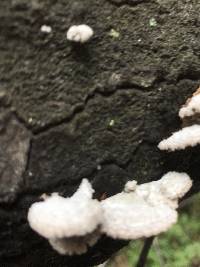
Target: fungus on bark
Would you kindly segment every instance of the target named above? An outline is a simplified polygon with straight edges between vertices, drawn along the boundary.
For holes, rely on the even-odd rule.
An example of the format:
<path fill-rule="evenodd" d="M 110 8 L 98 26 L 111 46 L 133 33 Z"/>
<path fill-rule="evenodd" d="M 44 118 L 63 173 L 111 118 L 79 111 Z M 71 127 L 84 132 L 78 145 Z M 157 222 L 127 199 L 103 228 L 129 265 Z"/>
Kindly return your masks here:
<path fill-rule="evenodd" d="M 76 254 L 81 254 L 86 252 L 88 247 L 94 245 L 98 239 L 99 235 L 98 232 L 98 228 L 101 223 L 102 215 L 100 204 L 97 200 L 92 199 L 93 190 L 87 179 L 83 179 L 82 183 L 76 193 L 71 198 L 64 198 L 55 193 L 48 197 L 42 202 L 34 203 L 30 208 L 28 214 L 28 220 L 31 227 L 34 230 L 42 236 L 48 239 L 53 248 L 61 254 L 65 254 L 69 255 Z"/>
<path fill-rule="evenodd" d="M 94 33 L 91 27 L 87 26 L 89 25 L 81 24 L 83 25 L 75 25 L 71 26 L 67 32 L 67 39 L 70 41 L 82 43 L 84 43 L 90 40 L 92 37 Z"/>
<path fill-rule="evenodd" d="M 200 143 L 200 125 L 194 125 L 186 127 L 185 127 L 178 131 L 174 133 L 168 138 L 163 140 L 159 143 L 158 148 L 161 150 L 168 150 L 172 151 L 184 149 L 187 147 L 193 147 Z"/>
<path fill-rule="evenodd" d="M 50 26 L 46 25 L 42 25 L 40 29 L 42 31 L 40 32 L 47 33 L 51 33 L 52 32 L 52 28 Z"/>
<path fill-rule="evenodd" d="M 199 87 L 195 93 L 194 93 L 192 97 L 187 100 L 185 105 L 180 109 L 179 114 L 179 116 L 182 120 L 185 117 L 187 117 L 195 115 L 196 113 L 200 113 L 200 89 Z"/>
<path fill-rule="evenodd" d="M 178 215 L 176 209 L 178 206 L 178 199 L 188 191 L 192 185 L 192 183 L 188 175 L 184 173 L 169 172 L 160 179 L 160 180 L 136 186 L 135 190 L 129 193 L 125 192 L 120 193 L 103 201 L 102 200 L 102 205 L 104 213 L 104 218 L 102 228 L 102 232 L 113 238 L 116 238 L 130 240 L 157 235 L 168 230 L 177 220 Z M 127 186 L 124 187 L 127 191 Z"/>
<path fill-rule="evenodd" d="M 200 115 L 200 87 L 193 95 L 192 97 L 187 100 L 185 105 L 181 108 L 179 112 L 179 116 L 182 120 L 183 124 L 183 128 L 180 130 L 174 133 L 168 138 L 163 140 L 158 144 L 158 148 L 161 150 L 168 150 L 172 151 L 184 149 L 187 147 L 193 147 L 199 144 L 200 144 L 200 127 L 199 123 Z"/>
<path fill-rule="evenodd" d="M 184 195 L 192 186 L 192 182 L 186 173 L 169 172 L 159 180 L 144 184 L 138 186 L 136 181 L 130 181 L 125 185 L 124 192 L 115 195 L 100 202 L 92 199 L 93 190 L 89 182 L 85 178 L 82 182 L 77 192 L 70 198 L 64 198 L 55 193 L 49 197 L 45 197 L 44 202 L 40 202 L 33 204 L 29 210 L 28 219 L 30 226 L 37 232 L 44 237 L 48 239 L 52 247 L 61 254 L 65 255 L 82 254 L 86 252 L 89 246 L 93 246 L 97 241 L 102 233 L 110 237 L 115 238 L 129 240 L 153 236 L 166 231 L 177 221 L 177 215 L 178 199 Z"/>

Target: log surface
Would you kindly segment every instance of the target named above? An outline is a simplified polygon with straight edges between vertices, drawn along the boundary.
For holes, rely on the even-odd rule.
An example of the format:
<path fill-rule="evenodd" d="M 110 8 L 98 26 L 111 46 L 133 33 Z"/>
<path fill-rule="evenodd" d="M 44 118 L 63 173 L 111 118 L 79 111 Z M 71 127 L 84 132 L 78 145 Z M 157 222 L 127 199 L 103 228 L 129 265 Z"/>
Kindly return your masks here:
<path fill-rule="evenodd" d="M 140 183 L 158 179 L 169 170 L 184 171 L 191 175 L 194 183 L 191 193 L 197 192 L 200 188 L 199 175 L 200 151 L 199 147 L 175 153 L 160 152 L 156 145 L 163 139 L 182 126 L 178 116 L 178 109 L 198 87 L 200 83 L 200 4 L 198 0 L 58 0 L 0 0 L 0 7 L 0 187 L 0 262 L 7 267 L 50 267 L 86 267 L 102 262 L 125 243 L 104 238 L 87 254 L 80 257 L 62 257 L 52 250 L 45 239 L 41 238 L 29 228 L 26 217 L 28 208 L 43 193 L 58 192 L 66 196 L 71 195 L 76 189 L 82 178 L 87 177 L 92 183 L 96 191 L 95 197 L 109 196 L 121 191 L 127 180 L 134 179 Z M 73 24 L 86 24 L 92 27 L 95 33 L 93 39 L 84 45 L 72 44 L 66 40 L 67 29 Z M 42 25 L 52 26 L 52 33 L 43 33 L 40 29 Z"/>

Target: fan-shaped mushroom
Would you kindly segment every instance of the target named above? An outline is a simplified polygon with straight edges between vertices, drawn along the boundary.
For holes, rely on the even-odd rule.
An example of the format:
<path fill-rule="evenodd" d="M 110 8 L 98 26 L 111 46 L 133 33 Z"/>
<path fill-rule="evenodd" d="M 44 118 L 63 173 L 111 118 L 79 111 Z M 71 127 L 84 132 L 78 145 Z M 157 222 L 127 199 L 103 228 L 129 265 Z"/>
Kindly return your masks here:
<path fill-rule="evenodd" d="M 28 220 L 31 227 L 34 230 L 42 236 L 48 239 L 50 243 L 59 253 L 72 255 L 73 254 L 80 254 L 87 251 L 87 246 L 93 245 L 98 239 L 98 232 L 97 230 L 102 221 L 102 212 L 100 204 L 97 200 L 92 199 L 93 190 L 88 180 L 84 179 L 76 193 L 71 198 L 64 198 L 55 193 L 41 202 L 34 203 L 30 208 L 28 214 Z"/>
<path fill-rule="evenodd" d="M 125 239 L 129 240 L 153 236 L 166 231 L 177 221 L 177 213 L 176 211 L 178 198 L 182 196 L 190 189 L 192 182 L 187 174 L 183 173 L 170 172 L 162 177 L 160 180 L 140 185 L 137 186 L 135 190 L 129 193 L 123 192 L 118 194 L 103 201 L 102 200 L 102 205 L 104 213 L 104 219 L 102 227 L 102 232 L 113 238 Z"/>

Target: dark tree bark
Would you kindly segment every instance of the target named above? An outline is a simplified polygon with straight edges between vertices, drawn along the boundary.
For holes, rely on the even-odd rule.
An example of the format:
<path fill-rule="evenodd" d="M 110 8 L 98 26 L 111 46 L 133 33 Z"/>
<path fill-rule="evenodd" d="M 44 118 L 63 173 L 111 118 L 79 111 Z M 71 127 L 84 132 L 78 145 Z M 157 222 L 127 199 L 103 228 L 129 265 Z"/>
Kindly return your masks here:
<path fill-rule="evenodd" d="M 0 147 L 0 262 L 7 267 L 25 266 L 35 267 L 46 266 L 85 267 L 102 262 L 126 243 L 109 240 L 104 238 L 87 254 L 80 257 L 62 257 L 52 250 L 46 241 L 30 230 L 26 217 L 28 208 L 42 193 L 59 192 L 64 195 L 72 195 L 83 177 L 88 177 L 96 191 L 96 197 L 109 196 L 120 191 L 127 180 L 135 179 L 140 183 L 158 179 L 168 170 L 184 171 L 191 175 L 194 185 L 190 193 L 196 193 L 200 187 L 199 176 L 200 148 L 198 147 L 175 153 L 161 153 L 157 148 L 157 143 L 182 126 L 178 116 L 178 109 L 200 84 L 200 4 L 198 0 L 149 0 L 143 1 L 123 0 L 0 0 Z M 66 40 L 66 32 L 70 25 L 82 23 L 87 24 L 93 28 L 95 33 L 94 37 L 90 42 L 83 45 L 72 44 Z M 53 31 L 49 34 L 40 32 L 41 25 L 50 25 Z"/>

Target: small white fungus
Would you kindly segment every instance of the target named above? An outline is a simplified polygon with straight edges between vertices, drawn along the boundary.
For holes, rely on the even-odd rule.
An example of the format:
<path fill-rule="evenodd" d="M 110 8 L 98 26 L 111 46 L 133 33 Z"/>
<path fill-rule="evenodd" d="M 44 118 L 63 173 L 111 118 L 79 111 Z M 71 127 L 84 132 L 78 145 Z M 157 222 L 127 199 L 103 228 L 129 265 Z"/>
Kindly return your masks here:
<path fill-rule="evenodd" d="M 46 25 L 42 25 L 40 29 L 41 31 L 42 32 L 47 33 L 51 33 L 52 32 L 52 28 L 51 27 Z"/>
<path fill-rule="evenodd" d="M 187 117 L 195 115 L 196 113 L 200 113 L 200 89 L 198 89 L 193 95 L 191 99 L 189 99 L 185 105 L 180 109 L 179 113 L 179 117 L 183 119 L 185 117 Z"/>
<path fill-rule="evenodd" d="M 90 234 L 96 231 L 102 220 L 102 210 L 99 202 L 92 199 L 93 190 L 87 179 L 84 178 L 79 188 L 73 196 L 69 198 L 62 197 L 55 193 L 49 197 L 45 198 L 43 202 L 34 203 L 30 208 L 28 214 L 28 220 L 31 227 L 34 230 L 42 236 L 48 239 L 54 248 L 57 248 L 57 251 L 63 254 L 70 254 L 75 253 L 80 254 L 80 250 L 74 251 L 75 244 L 77 243 L 77 239 L 79 236 L 84 244 L 84 248 L 81 251 L 85 250 L 90 243 L 95 239 L 93 235 L 90 241 Z M 73 244 L 73 248 L 69 249 L 69 244 Z M 99 237 L 95 236 L 96 240 Z"/>
<path fill-rule="evenodd" d="M 113 238 L 127 239 L 128 240 L 153 236 L 166 231 L 177 221 L 177 217 L 178 215 L 176 209 L 178 206 L 178 198 L 184 194 L 189 190 L 192 184 L 190 178 L 186 174 L 182 173 L 171 172 L 163 176 L 160 180 L 136 186 L 135 191 L 129 193 L 123 192 L 102 201 L 102 205 L 104 213 L 104 218 L 102 228 L 102 232 Z"/>
<path fill-rule="evenodd" d="M 87 25 L 81 24 L 83 25 L 75 25 L 71 26 L 67 32 L 67 38 L 70 42 L 71 41 L 77 42 L 84 43 L 90 40 L 94 33 L 92 29 L 92 28 Z"/>
<path fill-rule="evenodd" d="M 135 191 L 135 190 L 137 186 L 137 181 L 135 180 L 131 180 L 133 181 L 129 181 L 125 184 L 124 191 L 125 192 L 127 193 Z"/>
<path fill-rule="evenodd" d="M 191 125 L 193 126 L 186 127 L 172 134 L 169 138 L 165 139 L 159 143 L 158 148 L 161 150 L 168 150 L 172 151 L 185 149 L 187 147 L 193 147 L 199 144 L 200 144 L 200 125 Z"/>

